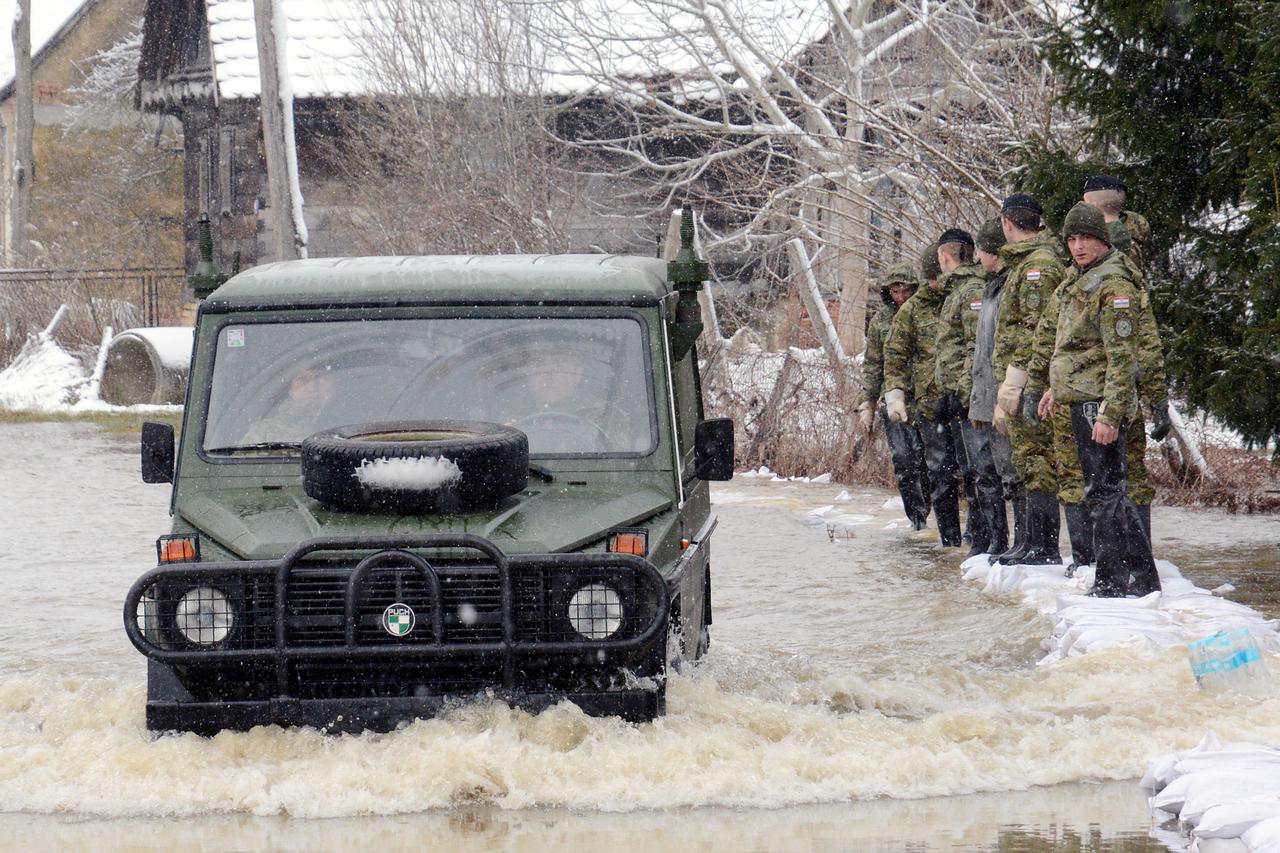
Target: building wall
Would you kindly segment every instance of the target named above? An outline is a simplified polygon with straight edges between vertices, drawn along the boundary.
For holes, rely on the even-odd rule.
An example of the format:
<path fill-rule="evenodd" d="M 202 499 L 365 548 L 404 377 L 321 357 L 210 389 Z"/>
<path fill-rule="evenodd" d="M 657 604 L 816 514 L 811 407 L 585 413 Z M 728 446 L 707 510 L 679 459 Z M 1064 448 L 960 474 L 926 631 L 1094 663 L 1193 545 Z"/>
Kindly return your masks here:
<path fill-rule="evenodd" d="M 88 0 L 71 28 L 56 36 L 32 70 L 34 118 L 37 127 L 59 127 L 66 121 L 69 109 L 77 99 L 70 90 L 81 84 L 90 57 L 127 37 L 141 21 L 147 0 Z M 9 212 L 9 195 L 15 158 L 15 137 L 16 103 L 11 95 L 0 102 L 0 145 L 4 153 L 0 176 L 6 189 L 0 193 L 0 253 L 7 249 L 11 227 Z M 50 138 L 47 134 L 36 133 L 34 142 L 36 190 L 46 171 L 53 175 L 55 170 L 42 170 L 41 137 Z"/>

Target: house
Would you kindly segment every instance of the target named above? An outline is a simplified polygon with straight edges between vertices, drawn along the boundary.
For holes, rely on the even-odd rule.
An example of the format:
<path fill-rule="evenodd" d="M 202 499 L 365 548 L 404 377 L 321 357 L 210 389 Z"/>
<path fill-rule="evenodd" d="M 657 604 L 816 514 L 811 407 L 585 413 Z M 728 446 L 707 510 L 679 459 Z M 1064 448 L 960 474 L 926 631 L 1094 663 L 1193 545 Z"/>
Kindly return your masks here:
<path fill-rule="evenodd" d="M 43 266 L 119 266 L 172 267 L 181 262 L 177 240 L 163 237 L 178 221 L 175 145 L 173 140 L 141 126 L 134 116 L 80 115 L 81 89 L 98 56 L 129 41 L 141 23 L 146 0 L 40 0 L 32 4 L 32 65 L 35 173 L 32 220 L 37 254 L 35 261 Z M 15 85 L 11 71 L 0 90 L 0 146 L 4 153 L 0 177 L 10 187 L 15 157 Z M 137 194 L 136 179 L 120 161 L 121 152 L 136 146 L 147 178 L 148 194 Z M 7 191 L 0 196 L 0 251 L 10 245 L 11 224 Z M 73 118 L 81 122 L 80 132 L 71 136 L 64 131 Z M 85 191 L 90 182 L 97 192 Z M 142 140 L 153 143 L 148 151 Z"/>

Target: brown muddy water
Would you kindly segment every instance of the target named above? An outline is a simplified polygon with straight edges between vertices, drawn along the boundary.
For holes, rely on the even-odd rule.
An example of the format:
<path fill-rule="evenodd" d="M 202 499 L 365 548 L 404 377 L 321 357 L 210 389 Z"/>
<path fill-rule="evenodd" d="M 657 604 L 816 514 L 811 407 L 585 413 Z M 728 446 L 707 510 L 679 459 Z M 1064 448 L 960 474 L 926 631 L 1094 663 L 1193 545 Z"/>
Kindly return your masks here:
<path fill-rule="evenodd" d="M 714 492 L 721 523 L 714 547 L 716 619 L 712 652 L 702 664 L 671 680 L 668 717 L 643 727 L 586 717 L 567 704 L 534 717 L 499 705 L 473 706 L 384 735 L 327 738 L 314 731 L 266 728 L 214 737 L 152 736 L 143 727 L 144 666 L 121 631 L 121 601 L 131 580 L 154 563 L 154 536 L 167 531 L 167 488 L 139 483 L 136 440 L 75 423 L 0 425 L 0 568 L 9 601 L 0 610 L 0 849 L 232 850 L 399 849 L 514 850 L 779 850 L 1150 851 L 1177 848 L 1177 833 L 1154 825 L 1136 780 L 1150 756 L 1195 744 L 1210 728 L 1226 739 L 1280 740 L 1280 699 L 1211 696 L 1196 691 L 1183 653 L 1116 650 L 1036 667 L 1048 621 L 1008 600 L 986 596 L 960 580 L 957 554 L 940 551 L 930 537 L 908 534 L 887 492 L 830 485 L 733 480 Z M 1157 507 L 1156 550 L 1202 586 L 1235 585 L 1229 596 L 1280 616 L 1280 520 Z M 814 509 L 835 505 L 820 521 Z"/>

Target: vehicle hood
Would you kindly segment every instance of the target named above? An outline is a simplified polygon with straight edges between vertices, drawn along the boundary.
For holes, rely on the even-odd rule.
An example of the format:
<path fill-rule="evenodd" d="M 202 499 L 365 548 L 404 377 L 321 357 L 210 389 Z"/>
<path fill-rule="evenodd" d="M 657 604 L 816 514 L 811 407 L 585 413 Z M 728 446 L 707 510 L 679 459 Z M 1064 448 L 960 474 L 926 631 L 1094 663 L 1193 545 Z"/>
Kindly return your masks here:
<path fill-rule="evenodd" d="M 203 535 L 242 560 L 278 560 L 300 542 L 311 538 L 400 534 L 466 533 L 488 538 L 506 554 L 567 552 L 597 540 L 613 528 L 633 524 L 671 507 L 671 496 L 655 486 L 637 486 L 633 479 L 625 484 L 575 485 L 558 482 L 536 485 L 506 500 L 495 510 L 455 515 L 392 516 L 331 511 L 305 495 L 300 488 L 263 489 L 259 486 L 208 490 L 178 501 L 176 513 Z"/>

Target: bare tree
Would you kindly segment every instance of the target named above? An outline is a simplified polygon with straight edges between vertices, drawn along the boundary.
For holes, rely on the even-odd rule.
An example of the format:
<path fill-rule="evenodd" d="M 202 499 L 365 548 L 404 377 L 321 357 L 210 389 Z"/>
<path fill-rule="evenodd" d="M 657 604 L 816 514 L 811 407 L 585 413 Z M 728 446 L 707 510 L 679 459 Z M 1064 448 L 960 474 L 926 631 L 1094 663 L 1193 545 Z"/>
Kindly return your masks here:
<path fill-rule="evenodd" d="M 597 135 L 564 140 L 592 150 L 628 186 L 661 186 L 659 194 L 639 190 L 629 201 L 667 206 L 681 198 L 701 199 L 715 214 L 705 231 L 707 244 L 767 258 L 765 269 L 791 276 L 782 247 L 789 237 L 802 240 L 825 291 L 840 294 L 839 335 L 846 352 L 861 350 L 869 280 L 885 263 L 914 253 L 944 228 L 955 223 L 974 227 L 992 210 L 1013 161 L 1009 149 L 1031 128 L 1050 122 L 1051 77 L 1033 55 L 1048 10 L 1028 0 L 798 0 L 767 4 L 728 0 L 508 0 L 528 10 L 540 43 L 548 46 L 548 71 L 577 97 L 565 106 L 574 110 L 606 97 L 614 114 Z"/>
<path fill-rule="evenodd" d="M 361 98 L 339 116 L 343 131 L 331 152 L 335 172 L 352 192 L 376 195 L 378 203 L 351 210 L 354 245 L 363 251 L 405 253 L 462 252 L 536 252 L 569 250 L 579 201 L 573 174 L 563 167 L 563 152 L 547 130 L 554 113 L 544 97 L 541 49 L 530 38 L 527 19 L 517 5 L 473 3 L 465 0 L 362 0 L 351 37 L 362 55 L 363 89 L 386 94 Z"/>

